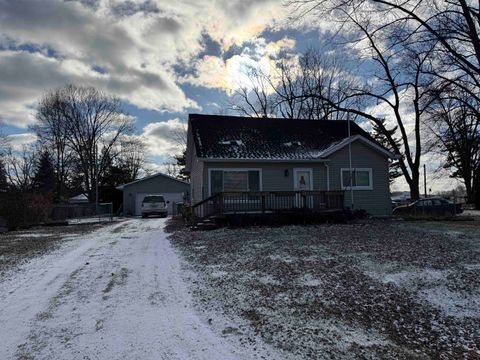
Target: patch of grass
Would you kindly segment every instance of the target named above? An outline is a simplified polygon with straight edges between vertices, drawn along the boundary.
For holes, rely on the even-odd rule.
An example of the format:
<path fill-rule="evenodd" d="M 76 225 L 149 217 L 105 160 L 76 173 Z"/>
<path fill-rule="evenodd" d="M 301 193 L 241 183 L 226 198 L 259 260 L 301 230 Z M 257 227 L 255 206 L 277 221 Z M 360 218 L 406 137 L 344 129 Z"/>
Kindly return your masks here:
<path fill-rule="evenodd" d="M 13 231 L 6 233 L 0 235 L 0 277 L 5 272 L 10 269 L 33 257 L 38 256 L 55 249 L 59 246 L 62 241 L 67 241 L 67 239 L 78 235 L 89 233 L 97 229 L 102 225 L 94 224 L 87 225 L 76 225 L 53 227 L 38 227 L 27 230 L 17 231 Z"/>
<path fill-rule="evenodd" d="M 166 222 L 165 229 L 164 227 L 165 232 L 170 233 L 172 233 L 176 231 L 181 230 L 186 228 L 186 225 L 184 221 L 181 216 L 176 216 L 169 218 Z"/>
<path fill-rule="evenodd" d="M 475 245 L 479 239 L 467 233 L 440 233 L 423 226 L 429 222 L 410 223 L 378 220 L 358 222 L 351 224 L 269 227 L 254 227 L 197 232 L 180 229 L 171 235 L 172 242 L 180 249 L 190 265 L 199 275 L 200 280 L 191 284 L 195 299 L 202 307 L 245 319 L 264 340 L 300 358 L 382 358 L 397 359 L 428 358 L 474 358 L 480 356 L 480 284 L 473 274 L 480 265 L 480 248 Z M 438 300 L 442 288 L 448 289 L 450 297 Z"/>

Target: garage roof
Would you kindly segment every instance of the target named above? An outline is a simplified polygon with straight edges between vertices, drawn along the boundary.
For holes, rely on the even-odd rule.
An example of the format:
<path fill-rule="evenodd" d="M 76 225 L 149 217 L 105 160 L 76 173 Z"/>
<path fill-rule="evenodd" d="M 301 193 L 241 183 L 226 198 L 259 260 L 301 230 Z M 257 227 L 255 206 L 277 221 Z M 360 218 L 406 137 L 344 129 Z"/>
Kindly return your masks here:
<path fill-rule="evenodd" d="M 176 181 L 183 184 L 189 184 L 189 182 L 182 180 L 176 178 L 166 174 L 160 172 L 137 180 L 125 184 L 119 185 L 121 186 L 115 187 L 119 190 L 122 190 L 127 186 L 137 183 L 147 180 L 157 177 L 164 177 L 174 181 Z"/>

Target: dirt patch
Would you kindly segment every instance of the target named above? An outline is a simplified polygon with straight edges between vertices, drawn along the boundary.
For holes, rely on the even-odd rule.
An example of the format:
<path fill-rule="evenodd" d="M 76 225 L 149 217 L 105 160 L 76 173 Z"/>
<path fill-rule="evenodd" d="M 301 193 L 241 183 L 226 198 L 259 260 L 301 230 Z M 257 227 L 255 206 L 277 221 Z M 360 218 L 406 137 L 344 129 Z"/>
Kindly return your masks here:
<path fill-rule="evenodd" d="M 47 252 L 55 250 L 63 242 L 94 231 L 103 225 L 93 224 L 87 225 L 75 225 L 56 227 L 42 227 L 19 231 L 14 231 L 6 233 L 0 235 L 0 279 L 6 271 L 11 269 L 25 261 L 33 257 L 41 255 Z"/>
<path fill-rule="evenodd" d="M 480 358 L 480 285 L 476 276 L 480 262 L 479 238 L 462 232 L 446 235 L 423 227 L 421 223 L 410 224 L 386 221 L 367 221 L 350 225 L 255 227 L 239 229 L 224 229 L 208 232 L 193 232 L 178 229 L 172 236 L 172 241 L 182 252 L 201 280 L 191 283 L 193 294 L 201 307 L 246 319 L 262 338 L 276 347 L 301 358 L 388 358 L 392 359 L 433 358 L 437 359 Z"/>
<path fill-rule="evenodd" d="M 172 233 L 176 231 L 184 229 L 186 225 L 183 219 L 179 216 L 169 218 L 166 222 L 165 227 L 164 229 L 166 233 Z"/>

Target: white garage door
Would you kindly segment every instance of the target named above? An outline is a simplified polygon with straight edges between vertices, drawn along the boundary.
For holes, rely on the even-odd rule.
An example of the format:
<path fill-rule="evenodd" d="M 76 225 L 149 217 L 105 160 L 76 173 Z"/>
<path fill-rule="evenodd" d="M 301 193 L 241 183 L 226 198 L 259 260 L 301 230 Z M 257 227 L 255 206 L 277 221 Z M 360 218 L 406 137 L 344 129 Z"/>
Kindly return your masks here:
<path fill-rule="evenodd" d="M 141 205 L 143 200 L 145 196 L 150 195 L 163 195 L 165 199 L 165 201 L 169 201 L 168 208 L 168 213 L 171 214 L 173 213 L 173 207 L 175 203 L 184 201 L 183 200 L 183 193 L 159 193 L 155 194 L 149 193 L 136 193 L 135 200 L 135 215 L 140 217 L 141 213 Z"/>

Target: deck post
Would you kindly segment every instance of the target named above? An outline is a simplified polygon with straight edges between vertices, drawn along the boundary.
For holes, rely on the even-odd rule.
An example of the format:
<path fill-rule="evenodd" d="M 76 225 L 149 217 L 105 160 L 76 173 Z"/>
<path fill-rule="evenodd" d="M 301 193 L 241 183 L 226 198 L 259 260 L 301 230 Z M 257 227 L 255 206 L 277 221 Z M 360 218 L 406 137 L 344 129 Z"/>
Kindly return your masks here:
<path fill-rule="evenodd" d="M 223 193 L 220 193 L 219 196 L 219 207 L 218 211 L 219 209 L 219 214 L 222 215 L 223 215 L 224 211 L 224 198 Z"/>

